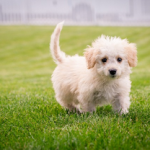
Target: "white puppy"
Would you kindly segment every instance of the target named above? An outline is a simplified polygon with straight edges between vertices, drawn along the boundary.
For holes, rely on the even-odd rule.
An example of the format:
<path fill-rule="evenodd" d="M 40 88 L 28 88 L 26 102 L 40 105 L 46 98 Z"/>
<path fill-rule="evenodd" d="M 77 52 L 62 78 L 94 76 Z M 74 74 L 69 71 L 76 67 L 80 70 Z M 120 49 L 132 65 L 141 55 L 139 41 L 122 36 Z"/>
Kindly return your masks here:
<path fill-rule="evenodd" d="M 105 104 L 111 104 L 114 110 L 121 113 L 127 113 L 130 105 L 130 101 L 129 94 L 131 86 L 130 78 L 129 76 L 131 72 L 131 67 L 135 67 L 137 63 L 137 54 L 136 45 L 132 43 L 130 45 L 126 39 L 123 40 L 118 37 L 109 37 L 103 35 L 93 42 L 92 45 L 85 49 L 84 58 L 77 55 L 73 56 L 65 56 L 65 53 L 60 50 L 59 43 L 59 36 L 64 22 L 60 22 L 56 27 L 51 37 L 51 41 L 50 45 L 51 53 L 57 66 L 52 75 L 52 79 L 53 85 L 58 103 L 67 109 L 71 111 L 76 110 L 80 112 L 91 112 L 95 111 L 97 105 L 101 106 Z"/>

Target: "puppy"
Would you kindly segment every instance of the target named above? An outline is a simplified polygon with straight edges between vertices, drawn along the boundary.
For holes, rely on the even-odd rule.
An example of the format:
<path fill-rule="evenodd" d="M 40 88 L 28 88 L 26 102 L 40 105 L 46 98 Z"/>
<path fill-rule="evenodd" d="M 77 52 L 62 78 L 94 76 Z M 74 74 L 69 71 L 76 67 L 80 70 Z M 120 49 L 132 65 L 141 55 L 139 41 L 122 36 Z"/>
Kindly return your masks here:
<path fill-rule="evenodd" d="M 65 53 L 60 50 L 59 41 L 60 33 L 64 22 L 60 22 L 56 27 L 51 37 L 50 47 L 52 56 L 57 65 L 57 66 L 52 75 L 52 81 L 56 96 L 56 99 L 60 105 L 71 111 L 78 110 L 80 113 L 85 112 L 92 112 L 96 110 L 96 106 L 100 106 L 108 104 L 111 104 L 114 111 L 121 113 L 127 113 L 130 105 L 130 100 L 129 95 L 131 86 L 130 75 L 131 71 L 131 67 L 135 67 L 137 63 L 137 55 L 136 44 L 130 43 L 125 39 L 122 40 L 118 37 L 109 37 L 103 35 L 93 42 L 92 45 L 85 49 L 84 58 L 77 55 L 73 56 L 66 56 Z"/>

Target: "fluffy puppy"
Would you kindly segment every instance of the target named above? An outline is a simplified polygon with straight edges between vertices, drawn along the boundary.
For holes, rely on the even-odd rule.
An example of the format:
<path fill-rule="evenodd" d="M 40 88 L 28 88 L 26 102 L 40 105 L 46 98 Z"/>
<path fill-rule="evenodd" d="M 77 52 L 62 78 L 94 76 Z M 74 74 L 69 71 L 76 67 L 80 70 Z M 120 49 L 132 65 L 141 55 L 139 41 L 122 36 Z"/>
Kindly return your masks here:
<path fill-rule="evenodd" d="M 71 111 L 76 110 L 80 112 L 92 112 L 96 110 L 96 106 L 101 106 L 107 104 L 112 104 L 113 110 L 121 113 L 127 113 L 130 105 L 130 101 L 129 94 L 131 86 L 131 82 L 129 76 L 131 72 L 131 67 L 135 67 L 137 63 L 137 55 L 136 44 L 130 43 L 125 39 L 122 40 L 118 37 L 109 37 L 103 35 L 93 42 L 92 45 L 85 49 L 84 58 L 77 55 L 73 56 L 66 56 L 65 53 L 60 50 L 59 43 L 59 36 L 64 22 L 60 22 L 56 27 L 51 37 L 50 47 L 52 56 L 57 65 L 57 66 L 52 75 L 52 81 L 56 96 L 56 99 L 60 105 Z"/>

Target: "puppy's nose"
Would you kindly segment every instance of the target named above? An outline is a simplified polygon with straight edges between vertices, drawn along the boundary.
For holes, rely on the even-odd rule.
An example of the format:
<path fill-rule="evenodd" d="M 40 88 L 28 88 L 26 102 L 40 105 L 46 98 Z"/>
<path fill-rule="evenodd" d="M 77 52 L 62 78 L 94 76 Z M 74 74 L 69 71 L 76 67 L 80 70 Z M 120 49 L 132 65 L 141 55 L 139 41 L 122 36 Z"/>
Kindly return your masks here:
<path fill-rule="evenodd" d="M 109 71 L 111 75 L 115 75 L 117 71 L 116 69 L 110 69 Z"/>

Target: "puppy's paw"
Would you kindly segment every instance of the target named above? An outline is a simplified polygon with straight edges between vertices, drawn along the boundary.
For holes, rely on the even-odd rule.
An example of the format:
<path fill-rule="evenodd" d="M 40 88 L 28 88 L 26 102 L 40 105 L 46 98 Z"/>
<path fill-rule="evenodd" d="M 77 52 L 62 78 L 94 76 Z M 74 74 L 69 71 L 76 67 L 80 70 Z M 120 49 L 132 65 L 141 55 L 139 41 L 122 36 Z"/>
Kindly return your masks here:
<path fill-rule="evenodd" d="M 114 113 L 121 114 L 119 115 L 127 114 L 128 113 L 128 109 L 122 109 L 118 110 L 114 110 Z"/>
<path fill-rule="evenodd" d="M 123 114 L 127 114 L 129 112 L 127 108 L 123 108 L 125 109 L 121 109 L 120 112 L 121 116 Z"/>

